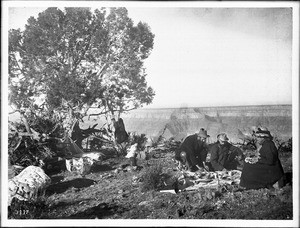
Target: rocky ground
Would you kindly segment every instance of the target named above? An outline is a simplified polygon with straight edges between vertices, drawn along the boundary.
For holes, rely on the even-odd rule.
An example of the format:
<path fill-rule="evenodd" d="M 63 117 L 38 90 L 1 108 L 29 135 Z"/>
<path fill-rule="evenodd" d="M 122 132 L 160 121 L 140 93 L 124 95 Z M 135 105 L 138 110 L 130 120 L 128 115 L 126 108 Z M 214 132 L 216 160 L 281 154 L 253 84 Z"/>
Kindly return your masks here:
<path fill-rule="evenodd" d="M 139 159 L 137 171 L 131 168 L 127 159 L 108 153 L 102 162 L 94 165 L 89 173 L 84 175 L 63 171 L 50 175 L 52 182 L 44 196 L 40 197 L 39 201 L 33 204 L 18 202 L 14 204 L 9 211 L 10 218 L 53 219 L 199 219 L 273 219 L 288 220 L 293 219 L 293 207 L 291 178 L 292 164 L 291 153 L 285 153 L 280 156 L 284 169 L 287 174 L 287 183 L 285 187 L 271 191 L 267 189 L 253 190 L 243 190 L 234 185 L 223 186 L 214 189 L 204 188 L 195 189 L 191 191 L 184 191 L 183 187 L 179 184 L 179 193 L 175 193 L 174 183 L 182 174 L 173 159 L 174 151 L 167 149 L 165 150 L 156 150 L 148 160 Z M 23 209 L 31 212 L 23 214 L 17 213 Z"/>

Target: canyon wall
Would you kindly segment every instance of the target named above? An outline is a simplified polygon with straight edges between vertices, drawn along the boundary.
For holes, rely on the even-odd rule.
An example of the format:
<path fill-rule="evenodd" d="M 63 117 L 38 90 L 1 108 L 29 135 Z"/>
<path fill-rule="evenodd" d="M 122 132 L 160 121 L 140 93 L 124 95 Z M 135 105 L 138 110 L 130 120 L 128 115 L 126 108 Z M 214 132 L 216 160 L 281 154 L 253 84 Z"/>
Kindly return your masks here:
<path fill-rule="evenodd" d="M 140 109 L 132 111 L 129 114 L 123 115 L 123 119 L 126 126 L 127 131 L 131 132 L 142 133 L 154 138 L 161 134 L 167 138 L 174 137 L 179 140 L 198 131 L 201 127 L 206 128 L 210 136 L 210 142 L 216 141 L 216 135 L 221 132 L 226 132 L 232 142 L 240 141 L 238 131 L 246 132 L 250 132 L 252 126 L 264 126 L 268 128 L 274 136 L 284 140 L 292 137 L 292 105 L 266 105 L 264 106 L 243 106 L 221 107 L 211 107 L 179 108 L 153 109 Z"/>
<path fill-rule="evenodd" d="M 215 107 L 200 107 L 149 109 L 146 108 L 134 110 L 127 114 L 122 115 L 127 132 L 135 132 L 139 134 L 145 134 L 149 137 L 155 138 L 162 134 L 166 138 L 173 137 L 178 140 L 181 140 L 188 135 L 198 132 L 200 128 L 205 128 L 210 136 L 210 142 L 216 141 L 216 135 L 222 132 L 227 133 L 231 142 L 236 142 L 240 141 L 239 131 L 246 133 L 251 132 L 251 127 L 260 125 L 268 128 L 273 136 L 279 139 L 286 140 L 292 137 L 292 105 L 266 105 L 262 106 L 237 106 Z M 97 129 L 105 124 L 105 119 L 100 119 L 93 118 L 89 119 L 85 119 L 80 128 L 86 128 L 98 123 Z M 21 117 L 10 115 L 8 120 L 13 121 L 17 120 Z"/>

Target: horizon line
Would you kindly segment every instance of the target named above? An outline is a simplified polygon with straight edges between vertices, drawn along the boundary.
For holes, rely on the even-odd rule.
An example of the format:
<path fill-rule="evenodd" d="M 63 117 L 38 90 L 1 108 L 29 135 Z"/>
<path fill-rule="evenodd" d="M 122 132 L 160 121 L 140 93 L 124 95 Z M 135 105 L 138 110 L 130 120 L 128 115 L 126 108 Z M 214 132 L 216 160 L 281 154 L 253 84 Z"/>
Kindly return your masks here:
<path fill-rule="evenodd" d="M 291 104 L 262 104 L 258 105 L 232 105 L 214 106 L 191 106 L 173 107 L 159 107 L 155 108 L 141 107 L 134 110 L 141 109 L 178 109 L 183 108 L 181 109 L 196 108 L 217 108 L 240 107 L 246 107 L 269 106 L 294 106 Z M 134 111 L 133 109 L 132 111 Z"/>

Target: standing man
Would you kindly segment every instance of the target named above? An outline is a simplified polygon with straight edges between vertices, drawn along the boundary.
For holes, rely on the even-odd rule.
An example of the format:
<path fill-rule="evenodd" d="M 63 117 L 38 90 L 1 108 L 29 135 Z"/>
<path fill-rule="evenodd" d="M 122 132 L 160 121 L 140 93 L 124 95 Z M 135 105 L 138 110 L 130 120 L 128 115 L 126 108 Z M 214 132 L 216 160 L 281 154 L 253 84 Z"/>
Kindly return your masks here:
<path fill-rule="evenodd" d="M 238 160 L 238 156 L 242 156 L 242 151 L 228 142 L 229 139 L 225 133 L 222 133 L 217 136 L 217 142 L 211 146 L 210 150 L 211 156 L 210 161 L 214 172 L 215 171 L 223 171 L 237 169 L 238 164 L 239 164 Z"/>
<path fill-rule="evenodd" d="M 206 160 L 207 152 L 208 152 L 206 140 L 209 136 L 206 130 L 202 128 L 201 128 L 199 132 L 195 134 L 187 136 L 181 144 L 175 154 L 175 159 L 177 160 L 183 165 L 187 166 L 188 170 L 194 172 L 203 169 L 204 165 L 204 163 Z"/>

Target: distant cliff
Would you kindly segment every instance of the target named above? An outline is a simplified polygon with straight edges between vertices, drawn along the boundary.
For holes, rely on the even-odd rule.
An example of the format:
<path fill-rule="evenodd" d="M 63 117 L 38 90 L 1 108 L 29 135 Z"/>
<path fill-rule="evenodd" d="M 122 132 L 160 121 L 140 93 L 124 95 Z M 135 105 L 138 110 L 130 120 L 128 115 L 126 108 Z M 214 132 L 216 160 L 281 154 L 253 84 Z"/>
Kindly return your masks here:
<path fill-rule="evenodd" d="M 150 109 L 145 108 L 132 111 L 127 114 L 122 116 L 127 132 L 145 133 L 148 137 L 156 137 L 162 134 L 166 138 L 174 137 L 179 141 L 188 135 L 199 131 L 200 127 L 207 129 L 210 136 L 210 141 L 214 142 L 218 133 L 222 132 L 226 132 L 232 142 L 239 142 L 238 129 L 243 132 L 250 132 L 251 126 L 265 126 L 271 131 L 272 135 L 281 139 L 288 139 L 292 137 L 292 105 L 266 105 L 262 106 L 236 106 L 214 107 L 201 107 L 179 108 L 172 108 Z M 90 120 L 86 120 L 80 127 L 85 127 L 98 123 L 100 128 L 105 123 L 104 120 L 95 119 L 91 118 Z M 10 115 L 9 120 L 14 121 L 19 118 L 18 116 Z"/>
<path fill-rule="evenodd" d="M 263 106 L 244 106 L 222 107 L 183 108 L 153 109 L 140 109 L 132 111 L 128 114 L 123 116 L 127 131 L 131 132 L 144 133 L 149 136 L 154 137 L 163 133 L 166 138 L 173 137 L 177 139 L 181 139 L 188 135 L 197 132 L 202 127 L 208 130 L 208 132 L 211 136 L 211 141 L 215 141 L 216 135 L 221 132 L 226 132 L 230 138 L 231 141 L 238 141 L 238 129 L 244 132 L 249 132 L 251 127 L 260 125 L 265 126 L 269 129 L 274 136 L 285 139 L 292 137 L 292 105 L 267 105 Z"/>

